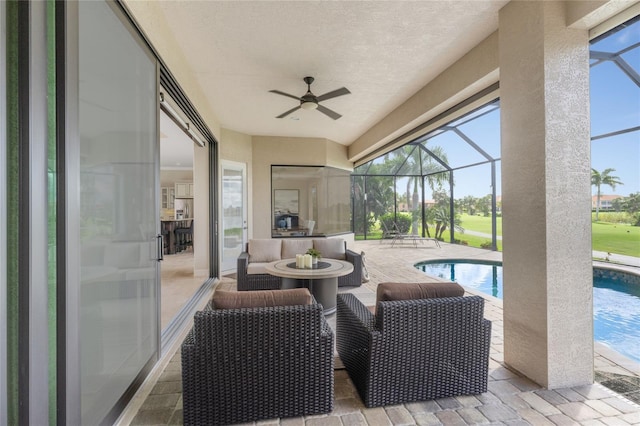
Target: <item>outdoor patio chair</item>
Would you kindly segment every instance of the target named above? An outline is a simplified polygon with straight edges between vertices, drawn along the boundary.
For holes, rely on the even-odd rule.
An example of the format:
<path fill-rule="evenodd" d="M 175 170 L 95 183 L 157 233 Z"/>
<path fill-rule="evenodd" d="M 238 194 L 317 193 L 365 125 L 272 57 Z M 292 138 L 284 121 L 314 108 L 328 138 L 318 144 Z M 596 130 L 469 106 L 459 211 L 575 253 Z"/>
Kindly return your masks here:
<path fill-rule="evenodd" d="M 333 334 L 323 315 L 322 306 L 316 303 L 307 289 L 242 292 L 216 290 L 208 309 L 195 313 L 194 326 L 182 345 L 183 406 L 184 425 L 217 425 L 250 422 L 267 419 L 328 413 L 333 410 L 334 396 L 334 381 Z"/>
<path fill-rule="evenodd" d="M 352 294 L 345 293 L 337 295 L 337 347 L 339 355 L 364 404 L 368 407 L 382 406 L 470 394 L 479 394 L 487 391 L 491 323 L 483 317 L 484 300 L 481 296 L 416 299 L 414 293 L 407 296 L 412 300 L 380 300 L 377 304 L 375 315 Z M 442 291 L 429 290 L 423 296 L 443 296 Z M 436 287 L 446 284 L 458 285 L 454 283 L 438 283 Z M 415 284 L 393 284 L 398 286 Z"/>
<path fill-rule="evenodd" d="M 389 227 L 387 224 L 384 220 L 381 220 L 380 222 L 383 232 L 380 242 L 380 244 L 383 240 L 388 239 L 393 239 L 397 237 L 400 233 L 398 229 L 397 225 L 394 221 Z"/>

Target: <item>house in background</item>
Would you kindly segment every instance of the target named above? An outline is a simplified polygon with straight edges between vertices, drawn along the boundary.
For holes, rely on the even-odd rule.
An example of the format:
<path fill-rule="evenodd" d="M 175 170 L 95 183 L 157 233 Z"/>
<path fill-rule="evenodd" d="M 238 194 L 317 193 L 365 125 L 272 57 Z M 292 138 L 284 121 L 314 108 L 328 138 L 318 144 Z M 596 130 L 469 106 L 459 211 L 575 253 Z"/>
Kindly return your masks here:
<path fill-rule="evenodd" d="M 604 195 L 600 195 L 600 204 L 599 208 L 602 212 L 602 210 L 614 210 L 613 201 L 624 197 L 620 195 L 606 195 L 602 194 Z M 592 198 L 592 210 L 596 210 L 597 207 L 598 197 L 594 195 Z"/>

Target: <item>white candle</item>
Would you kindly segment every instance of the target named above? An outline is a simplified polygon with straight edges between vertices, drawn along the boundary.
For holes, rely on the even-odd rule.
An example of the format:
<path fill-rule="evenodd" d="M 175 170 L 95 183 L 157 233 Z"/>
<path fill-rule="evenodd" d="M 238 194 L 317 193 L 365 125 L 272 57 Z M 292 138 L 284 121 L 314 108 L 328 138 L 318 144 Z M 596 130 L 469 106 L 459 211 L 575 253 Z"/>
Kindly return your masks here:
<path fill-rule="evenodd" d="M 304 267 L 303 256 L 302 254 L 297 254 L 296 257 L 296 268 L 302 268 Z"/>
<path fill-rule="evenodd" d="M 305 255 L 304 256 L 304 264 L 305 268 L 309 268 L 309 270 L 312 266 L 312 256 L 308 254 L 307 254 Z"/>

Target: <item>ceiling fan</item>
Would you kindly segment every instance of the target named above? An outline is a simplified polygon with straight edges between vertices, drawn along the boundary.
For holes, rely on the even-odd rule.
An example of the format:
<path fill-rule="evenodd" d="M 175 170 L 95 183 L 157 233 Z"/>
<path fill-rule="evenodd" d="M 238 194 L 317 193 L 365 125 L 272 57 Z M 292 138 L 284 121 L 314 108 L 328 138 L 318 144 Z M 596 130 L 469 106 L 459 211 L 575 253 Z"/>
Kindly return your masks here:
<path fill-rule="evenodd" d="M 301 97 L 296 96 L 277 90 L 270 90 L 270 92 L 295 99 L 300 101 L 300 105 L 287 111 L 276 117 L 277 118 L 283 118 L 301 108 L 308 110 L 316 109 L 335 120 L 339 119 L 341 115 L 332 110 L 321 105 L 319 103 L 326 100 L 351 93 L 347 88 L 343 87 L 329 92 L 319 96 L 315 96 L 310 90 L 310 86 L 315 78 L 308 76 L 303 79 L 308 87 L 307 93 Z"/>

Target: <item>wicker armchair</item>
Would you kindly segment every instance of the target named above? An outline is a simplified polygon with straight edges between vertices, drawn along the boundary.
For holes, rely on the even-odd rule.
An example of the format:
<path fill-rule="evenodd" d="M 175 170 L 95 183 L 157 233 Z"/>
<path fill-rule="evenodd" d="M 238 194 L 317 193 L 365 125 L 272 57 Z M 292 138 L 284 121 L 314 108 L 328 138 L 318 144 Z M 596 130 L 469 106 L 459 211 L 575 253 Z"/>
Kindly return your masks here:
<path fill-rule="evenodd" d="M 246 248 L 239 256 L 237 260 L 237 272 L 236 276 L 237 284 L 237 290 L 241 291 L 254 290 L 271 290 L 280 289 L 281 285 L 281 278 L 268 274 L 248 274 L 249 256 L 248 250 Z"/>
<path fill-rule="evenodd" d="M 372 407 L 486 392 L 488 383 L 488 367 L 491 323 L 483 318 L 484 299 L 478 296 L 379 302 L 375 317 L 353 294 L 337 294 L 337 350 L 366 407 Z"/>
<path fill-rule="evenodd" d="M 249 254 L 248 243 L 244 251 L 240 254 L 237 260 L 237 272 L 236 276 L 237 282 L 237 290 L 241 291 L 252 290 L 273 290 L 281 288 L 281 278 L 264 273 L 248 274 L 249 261 L 250 259 Z M 360 254 L 346 248 L 346 242 L 345 244 L 345 260 L 353 264 L 354 270 L 351 274 L 344 276 L 338 278 L 338 287 L 353 286 L 361 286 L 362 282 L 362 258 Z"/>
<path fill-rule="evenodd" d="M 194 326 L 182 345 L 183 409 L 185 425 L 219 425 L 254 421 L 264 419 L 327 413 L 332 411 L 334 398 L 333 384 L 333 335 L 324 317 L 320 304 L 308 305 L 231 309 L 209 309 L 195 313 Z"/>

